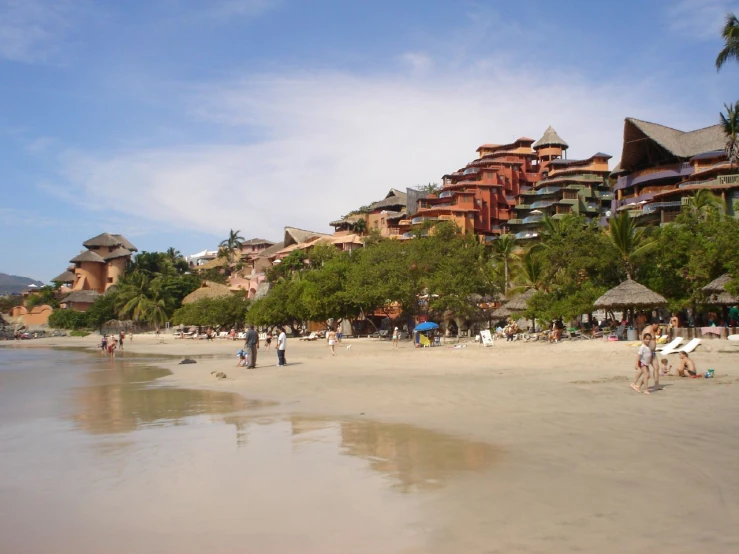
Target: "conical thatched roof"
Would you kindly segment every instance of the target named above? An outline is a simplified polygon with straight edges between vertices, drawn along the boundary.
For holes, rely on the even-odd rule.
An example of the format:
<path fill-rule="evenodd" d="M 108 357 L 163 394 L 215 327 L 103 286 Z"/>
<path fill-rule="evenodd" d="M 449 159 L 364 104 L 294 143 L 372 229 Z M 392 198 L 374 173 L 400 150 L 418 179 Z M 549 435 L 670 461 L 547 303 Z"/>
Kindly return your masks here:
<path fill-rule="evenodd" d="M 542 137 L 532 146 L 534 150 L 547 146 L 559 146 L 566 150 L 569 147 L 567 143 L 559 136 L 552 126 L 549 126 Z"/>
<path fill-rule="evenodd" d="M 199 289 L 196 290 L 188 295 L 182 300 L 182 304 L 188 304 L 207 298 L 220 298 L 225 296 L 229 296 L 233 294 L 228 286 L 218 283 L 210 281 L 204 281 Z"/>
<path fill-rule="evenodd" d="M 80 290 L 73 292 L 61 300 L 60 302 L 65 304 L 68 303 L 93 303 L 101 294 L 94 290 Z"/>
<path fill-rule="evenodd" d="M 727 273 L 722 275 L 701 289 L 708 295 L 706 301 L 707 303 L 717 305 L 728 305 L 739 304 L 739 299 L 726 291 L 725 287 L 731 280 L 731 275 Z"/>
<path fill-rule="evenodd" d="M 105 261 L 122 257 L 126 257 L 131 256 L 132 252 L 125 248 L 121 246 L 104 256 Z"/>
<path fill-rule="evenodd" d="M 664 297 L 642 285 L 630 279 L 623 282 L 619 285 L 608 291 L 594 302 L 594 308 L 637 308 L 641 307 L 646 308 L 661 306 L 667 303 Z"/>
<path fill-rule="evenodd" d="M 501 319 L 509 317 L 512 313 L 509 308 L 505 304 L 496 309 L 490 314 L 492 318 Z"/>
<path fill-rule="evenodd" d="M 72 271 L 68 270 L 50 280 L 53 282 L 62 283 L 70 283 L 74 282 L 76 278 L 75 274 Z"/>
<path fill-rule="evenodd" d="M 707 293 L 714 293 L 719 294 L 725 291 L 725 287 L 731 280 L 731 276 L 727 273 L 725 273 L 701 289 Z"/>
<path fill-rule="evenodd" d="M 508 309 L 511 313 L 525 311 L 528 306 L 527 304 L 529 299 L 530 299 L 537 293 L 537 289 L 532 288 L 510 300 L 504 307 Z"/>
<path fill-rule="evenodd" d="M 105 263 L 105 260 L 101 256 L 91 250 L 87 250 L 70 260 L 71 263 L 91 262 L 96 263 Z"/>

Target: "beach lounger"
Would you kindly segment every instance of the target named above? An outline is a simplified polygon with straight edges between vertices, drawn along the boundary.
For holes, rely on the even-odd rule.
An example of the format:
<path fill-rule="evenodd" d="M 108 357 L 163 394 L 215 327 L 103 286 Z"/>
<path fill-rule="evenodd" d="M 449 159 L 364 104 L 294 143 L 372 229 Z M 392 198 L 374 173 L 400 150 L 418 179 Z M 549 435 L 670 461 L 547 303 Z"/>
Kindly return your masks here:
<path fill-rule="evenodd" d="M 662 346 L 658 346 L 656 349 L 657 352 L 664 354 L 668 354 L 674 351 L 681 345 L 683 341 L 683 337 L 678 337 L 672 340 L 668 345 Z"/>
<path fill-rule="evenodd" d="M 687 344 L 683 347 L 678 350 L 678 352 L 683 352 L 690 353 L 694 351 L 702 342 L 702 339 L 696 338 L 694 338 Z"/>
<path fill-rule="evenodd" d="M 298 340 L 305 341 L 313 341 L 318 340 L 318 336 L 316 332 L 311 332 L 308 336 L 304 337 L 302 337 Z"/>

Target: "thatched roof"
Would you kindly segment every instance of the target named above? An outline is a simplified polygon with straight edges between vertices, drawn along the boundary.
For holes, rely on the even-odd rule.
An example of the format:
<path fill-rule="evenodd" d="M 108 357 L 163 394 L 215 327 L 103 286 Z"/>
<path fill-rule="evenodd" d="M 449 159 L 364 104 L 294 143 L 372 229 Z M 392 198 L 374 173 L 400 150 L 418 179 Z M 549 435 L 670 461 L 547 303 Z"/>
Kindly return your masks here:
<path fill-rule="evenodd" d="M 636 166 L 664 162 L 677 159 L 686 160 L 698 154 L 711 151 L 720 150 L 725 147 L 726 139 L 720 125 L 716 125 L 688 132 L 682 131 L 661 125 L 632 118 L 626 118 L 624 128 L 624 138 L 621 162 L 622 167 L 629 170 Z"/>
<path fill-rule="evenodd" d="M 501 319 L 509 317 L 513 312 L 505 305 L 503 305 L 494 310 L 490 315 L 493 318 Z"/>
<path fill-rule="evenodd" d="M 105 247 L 111 247 L 120 245 L 121 241 L 117 239 L 112 235 L 108 233 L 102 233 L 98 235 L 84 242 L 83 241 L 83 246 L 89 248 L 94 246 Z"/>
<path fill-rule="evenodd" d="M 81 290 L 79 291 L 75 291 L 70 294 L 61 300 L 60 303 L 93 303 L 101 294 L 94 290 Z"/>
<path fill-rule="evenodd" d="M 736 297 L 727 292 L 725 288 L 728 283 L 732 280 L 730 274 L 727 273 L 722 275 L 701 289 L 708 294 L 706 301 L 708 303 L 718 305 L 730 305 L 739 304 L 739 298 Z"/>
<path fill-rule="evenodd" d="M 284 240 L 280 242 L 276 243 L 269 247 L 257 253 L 256 257 L 267 258 L 275 254 L 281 250 L 285 247 Z"/>
<path fill-rule="evenodd" d="M 527 304 L 529 299 L 530 299 L 537 293 L 537 289 L 532 288 L 510 300 L 505 306 L 511 312 L 518 312 L 525 311 L 528 306 Z"/>
<path fill-rule="evenodd" d="M 703 291 L 707 293 L 721 293 L 726 291 L 725 286 L 731 281 L 731 277 L 729 273 L 725 273 L 702 288 Z"/>
<path fill-rule="evenodd" d="M 67 270 L 61 274 L 50 280 L 53 282 L 60 283 L 67 283 L 74 282 L 76 277 L 72 271 Z"/>
<path fill-rule="evenodd" d="M 253 238 L 242 243 L 243 246 L 250 246 L 264 244 L 271 245 L 276 244 L 272 241 L 266 240 L 267 239 L 257 238 Z"/>
<path fill-rule="evenodd" d="M 401 191 L 396 189 L 391 189 L 384 199 L 371 204 L 372 211 L 389 207 L 400 206 L 405 207 L 407 204 L 407 193 Z"/>
<path fill-rule="evenodd" d="M 188 304 L 207 298 L 219 298 L 232 295 L 232 293 L 228 286 L 218 283 L 210 281 L 204 281 L 199 289 L 196 290 L 188 295 L 182 300 L 182 304 Z"/>
<path fill-rule="evenodd" d="M 557 133 L 552 126 L 549 126 L 542 137 L 532 146 L 534 150 L 547 146 L 559 146 L 563 148 L 563 149 L 567 149 L 569 146 Z"/>
<path fill-rule="evenodd" d="M 284 242 L 285 246 L 289 246 L 293 244 L 298 244 L 306 242 L 315 237 L 329 236 L 329 235 L 322 233 L 290 227 L 284 227 Z"/>
<path fill-rule="evenodd" d="M 77 256 L 71 259 L 70 262 L 75 263 L 82 262 L 101 263 L 105 263 L 105 260 L 98 254 L 90 250 L 88 250 L 81 253 Z"/>
<path fill-rule="evenodd" d="M 118 258 L 131 256 L 132 252 L 125 248 L 120 246 L 108 254 L 103 257 L 106 261 Z"/>
<path fill-rule="evenodd" d="M 213 269 L 216 268 L 227 267 L 229 264 L 229 260 L 225 257 L 218 257 L 194 268 L 196 271 Z"/>
<path fill-rule="evenodd" d="M 605 308 L 609 309 L 618 308 L 651 308 L 661 306 L 667 304 L 666 299 L 657 293 L 634 281 L 629 279 L 610 290 L 596 300 L 594 304 L 595 308 Z"/>
<path fill-rule="evenodd" d="M 120 245 L 129 250 L 133 252 L 138 252 L 138 249 L 127 239 L 122 235 L 120 234 L 113 234 L 112 236 L 116 238 L 120 243 Z"/>

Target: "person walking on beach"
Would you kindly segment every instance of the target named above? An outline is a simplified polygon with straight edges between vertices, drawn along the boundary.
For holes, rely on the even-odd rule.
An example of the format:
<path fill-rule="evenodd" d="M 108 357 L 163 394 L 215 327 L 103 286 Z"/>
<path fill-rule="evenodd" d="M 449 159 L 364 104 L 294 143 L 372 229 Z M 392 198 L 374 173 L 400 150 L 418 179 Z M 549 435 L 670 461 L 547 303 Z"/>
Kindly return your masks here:
<path fill-rule="evenodd" d="M 108 339 L 107 335 L 103 335 L 101 343 L 101 353 L 104 357 L 105 356 L 107 352 L 107 347 Z"/>
<path fill-rule="evenodd" d="M 655 384 L 655 389 L 659 389 L 659 361 L 656 352 L 656 337 L 659 332 L 660 326 L 658 322 L 654 322 L 647 325 L 642 332 L 642 339 L 646 336 L 650 336 L 650 340 L 648 345 L 652 353 L 651 365 L 653 372 Z"/>
<path fill-rule="evenodd" d="M 335 331 L 331 328 L 327 334 L 327 339 L 329 348 L 331 352 L 331 355 L 334 356 L 335 354 L 335 345 L 337 340 L 337 336 Z"/>
<path fill-rule="evenodd" d="M 272 340 L 272 331 L 268 330 L 265 337 L 265 344 L 267 351 L 268 349 L 269 351 Z"/>
<path fill-rule="evenodd" d="M 634 382 L 629 386 L 637 392 L 642 392 L 648 395 L 650 394 L 648 386 L 649 376 L 649 369 L 652 359 L 652 351 L 649 346 L 649 344 L 652 338 L 650 334 L 643 335 L 642 342 L 637 353 L 635 368 L 637 372 Z M 641 390 L 641 380 L 643 377 L 644 391 Z"/>
<path fill-rule="evenodd" d="M 115 357 L 115 351 L 117 347 L 117 345 L 114 334 L 113 336 L 112 334 L 109 340 L 108 339 L 107 349 L 110 359 L 114 359 Z"/>
<path fill-rule="evenodd" d="M 392 338 L 392 344 L 393 348 L 397 349 L 399 345 L 399 328 L 396 326 L 393 331 Z"/>
<path fill-rule="evenodd" d="M 259 338 L 257 333 L 252 324 L 246 334 L 244 348 L 247 352 L 247 369 L 256 367 L 257 353 Z"/>
<path fill-rule="evenodd" d="M 284 327 L 282 327 L 278 330 L 280 331 L 278 336 L 277 345 L 278 367 L 286 366 L 285 349 L 286 351 L 286 333 Z"/>
<path fill-rule="evenodd" d="M 120 349 L 123 350 L 123 346 L 124 342 L 125 334 L 123 330 L 121 330 L 119 334 L 119 341 Z"/>

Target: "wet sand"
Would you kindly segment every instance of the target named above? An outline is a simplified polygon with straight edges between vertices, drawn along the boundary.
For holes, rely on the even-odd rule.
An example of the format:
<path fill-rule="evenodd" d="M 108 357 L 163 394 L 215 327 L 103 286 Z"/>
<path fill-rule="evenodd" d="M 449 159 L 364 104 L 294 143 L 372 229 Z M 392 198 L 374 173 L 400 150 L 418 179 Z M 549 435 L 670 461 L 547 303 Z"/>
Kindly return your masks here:
<path fill-rule="evenodd" d="M 714 380 L 662 377 L 663 389 L 648 397 L 629 390 L 636 347 L 598 341 L 554 344 L 497 343 L 494 347 L 416 349 L 406 342 L 395 352 L 387 341 L 347 339 L 332 358 L 324 342 L 288 341 L 287 368 L 276 368 L 276 352 L 260 349 L 257 370 L 234 367 L 240 342 L 176 340 L 170 337 L 136 336 L 115 364 L 140 353 L 196 358 L 197 364 L 176 366 L 176 360 L 157 362 L 174 373 L 158 379 L 164 386 L 235 393 L 260 405 L 227 417 L 249 442 L 259 429 L 290 424 L 290 449 L 307 437 L 309 444 L 329 444 L 342 455 L 331 459 L 325 451 L 312 460 L 291 458 L 293 479 L 278 479 L 281 469 L 273 466 L 274 451 L 256 471 L 261 477 L 242 490 L 249 496 L 262 481 L 259 524 L 267 531 L 251 552 L 625 552 L 734 552 L 739 550 L 739 476 L 735 470 L 739 446 L 739 358 L 726 341 L 707 341 L 692 355 L 699 369 L 716 369 Z M 308 499 L 321 494 L 314 482 L 349 490 L 353 480 L 358 489 L 351 496 L 325 494 L 330 501 L 316 510 Z M 42 339 L 22 346 L 83 346 L 97 343 L 95 336 L 82 339 Z M 233 481 L 239 470 L 213 461 L 212 485 Z M 341 546 L 323 532 L 320 539 L 302 525 L 305 518 L 315 527 L 331 519 Z M 360 466 L 314 476 L 314 464 L 339 469 L 348 457 Z M 229 531 L 203 515 L 202 526 L 229 537 Z M 380 476 L 382 484 L 369 486 L 366 475 Z M 229 378 L 216 381 L 210 371 L 224 371 Z M 278 518 L 287 497 L 290 510 Z M 268 513 L 282 522 L 274 527 Z M 222 432 L 203 430 L 203 437 Z M 361 514 L 358 526 L 351 516 Z"/>

